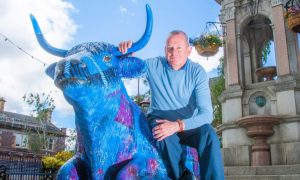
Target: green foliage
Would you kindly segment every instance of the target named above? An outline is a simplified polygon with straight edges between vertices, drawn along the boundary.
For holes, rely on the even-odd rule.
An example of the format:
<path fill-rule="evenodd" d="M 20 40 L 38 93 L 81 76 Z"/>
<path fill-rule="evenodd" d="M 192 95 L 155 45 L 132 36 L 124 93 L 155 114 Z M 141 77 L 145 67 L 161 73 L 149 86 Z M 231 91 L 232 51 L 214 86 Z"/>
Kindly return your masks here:
<path fill-rule="evenodd" d="M 146 91 L 144 94 L 134 95 L 136 96 L 131 96 L 131 98 L 134 102 L 138 104 L 144 101 L 149 101 L 151 96 L 150 94 L 150 90 Z M 140 80 L 146 87 L 149 86 L 148 81 L 145 79 L 140 79 Z"/>
<path fill-rule="evenodd" d="M 219 63 L 220 63 L 217 68 L 219 76 L 225 77 L 224 76 L 224 57 L 223 56 L 219 59 Z"/>
<path fill-rule="evenodd" d="M 26 133 L 28 137 L 28 147 L 30 151 L 37 152 L 41 152 L 43 150 L 50 150 L 52 149 L 48 149 L 49 145 L 49 138 L 46 132 L 46 129 L 44 128 L 42 129 L 37 129 L 36 131 L 32 131 L 28 130 Z M 53 147 L 53 144 L 52 145 Z"/>
<path fill-rule="evenodd" d="M 271 51 L 270 49 L 271 43 L 271 41 L 268 41 L 264 46 L 262 50 L 261 55 L 262 64 L 265 64 L 267 62 L 267 58 Z"/>
<path fill-rule="evenodd" d="M 221 124 L 222 124 L 222 107 L 221 103 L 218 99 L 218 98 L 221 94 L 225 88 L 225 81 L 224 77 L 221 76 L 217 78 L 215 82 L 212 83 L 211 88 L 211 94 L 213 109 L 213 113 L 214 119 L 212 123 L 213 126 L 216 127 Z"/>
<path fill-rule="evenodd" d="M 39 152 L 41 151 L 43 146 L 44 146 L 45 140 L 42 136 L 38 133 L 27 132 L 28 138 L 28 145 L 30 150 L 35 152 Z"/>
<path fill-rule="evenodd" d="M 218 36 L 220 35 L 212 34 L 204 34 L 198 37 L 193 40 L 193 45 L 195 46 L 199 45 L 203 47 L 216 46 L 221 47 L 223 43 L 220 37 Z"/>
<path fill-rule="evenodd" d="M 139 95 L 134 96 L 131 96 L 131 98 L 134 102 L 138 104 L 142 102 L 143 101 L 149 100 L 150 95 L 150 91 L 145 92 L 147 93 L 137 96 Z"/>
<path fill-rule="evenodd" d="M 213 126 L 216 127 L 222 124 L 222 107 L 221 103 L 218 99 L 218 98 L 222 93 L 225 89 L 224 69 L 224 57 L 221 57 L 219 61 L 220 61 L 220 66 L 219 64 L 218 69 L 219 77 L 216 78 L 212 80 L 210 86 L 212 102 L 213 110 L 213 117 L 214 119 L 212 123 Z"/>
<path fill-rule="evenodd" d="M 37 94 L 30 93 L 28 94 L 26 94 L 22 97 L 25 102 L 31 107 L 33 112 L 37 114 L 37 119 L 40 120 L 45 120 L 46 118 L 47 112 L 52 111 L 55 109 L 54 99 L 48 94 L 47 96 L 45 93 L 40 94 L 36 93 Z"/>

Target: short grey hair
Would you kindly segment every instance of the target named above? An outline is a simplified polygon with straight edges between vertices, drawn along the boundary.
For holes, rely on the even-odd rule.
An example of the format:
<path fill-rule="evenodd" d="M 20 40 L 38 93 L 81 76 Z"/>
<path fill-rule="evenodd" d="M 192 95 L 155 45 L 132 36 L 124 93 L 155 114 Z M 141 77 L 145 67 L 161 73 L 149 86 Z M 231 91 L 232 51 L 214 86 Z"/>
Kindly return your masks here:
<path fill-rule="evenodd" d="M 169 38 L 170 37 L 174 35 L 179 35 L 180 34 L 184 35 L 184 36 L 186 40 L 187 45 L 189 46 L 189 38 L 185 32 L 181 30 L 174 30 L 170 32 L 166 41 L 166 43 Z"/>

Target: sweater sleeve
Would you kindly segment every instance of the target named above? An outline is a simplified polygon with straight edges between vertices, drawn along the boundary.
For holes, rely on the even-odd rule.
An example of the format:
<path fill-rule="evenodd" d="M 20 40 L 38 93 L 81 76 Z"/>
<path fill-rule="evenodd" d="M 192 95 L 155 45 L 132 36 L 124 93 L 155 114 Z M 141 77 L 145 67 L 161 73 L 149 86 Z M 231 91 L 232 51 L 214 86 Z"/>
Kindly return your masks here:
<path fill-rule="evenodd" d="M 196 108 L 199 111 L 190 118 L 184 119 L 183 120 L 185 124 L 185 130 L 188 130 L 196 128 L 201 126 L 205 124 L 209 124 L 212 122 L 213 118 L 213 112 L 212 107 L 211 98 L 208 80 L 208 77 L 204 69 L 200 66 L 199 71 L 194 75 L 195 85 L 195 89 L 194 89 L 196 101 Z"/>
<path fill-rule="evenodd" d="M 148 79 L 150 74 L 152 73 L 149 71 L 153 70 L 152 71 L 156 69 L 157 69 L 157 65 L 159 60 L 163 58 L 164 57 L 158 56 L 158 57 L 150 58 L 144 60 L 144 61 L 146 65 L 146 69 L 145 73 L 141 76 L 140 77 L 140 78 L 144 78 Z"/>

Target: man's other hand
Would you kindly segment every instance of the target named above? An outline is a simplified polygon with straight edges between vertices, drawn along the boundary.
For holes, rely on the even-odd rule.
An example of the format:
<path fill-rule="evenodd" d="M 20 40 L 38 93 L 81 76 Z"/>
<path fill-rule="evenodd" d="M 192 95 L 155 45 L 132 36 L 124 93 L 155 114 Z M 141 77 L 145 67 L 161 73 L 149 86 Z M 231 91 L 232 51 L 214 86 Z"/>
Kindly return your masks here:
<path fill-rule="evenodd" d="M 160 141 L 171 135 L 172 135 L 180 130 L 178 122 L 174 121 L 171 121 L 163 119 L 164 120 L 156 120 L 157 124 L 152 130 L 153 135 L 156 140 L 159 141 Z"/>

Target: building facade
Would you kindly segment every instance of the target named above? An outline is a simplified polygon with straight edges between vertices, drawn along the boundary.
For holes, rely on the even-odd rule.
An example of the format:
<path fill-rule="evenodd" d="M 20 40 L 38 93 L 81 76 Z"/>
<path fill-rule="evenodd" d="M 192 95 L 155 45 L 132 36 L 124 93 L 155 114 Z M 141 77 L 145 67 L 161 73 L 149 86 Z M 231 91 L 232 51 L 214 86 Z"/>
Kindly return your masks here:
<path fill-rule="evenodd" d="M 17 152 L 35 154 L 53 154 L 60 151 L 64 150 L 65 148 L 66 128 L 62 128 L 60 129 L 54 125 L 51 121 L 51 112 L 48 113 L 46 120 L 40 121 L 36 117 L 16 113 L 4 111 L 6 101 L 2 98 L 0 98 L 0 152 Z"/>

